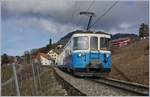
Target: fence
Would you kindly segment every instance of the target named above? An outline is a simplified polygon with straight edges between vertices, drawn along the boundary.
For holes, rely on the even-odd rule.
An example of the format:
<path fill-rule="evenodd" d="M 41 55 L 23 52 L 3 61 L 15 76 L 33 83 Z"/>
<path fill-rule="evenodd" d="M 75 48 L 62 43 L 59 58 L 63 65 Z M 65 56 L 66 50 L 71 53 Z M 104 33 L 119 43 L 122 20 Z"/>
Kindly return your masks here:
<path fill-rule="evenodd" d="M 7 71 L 13 71 L 8 74 L 12 75 L 8 77 L 10 78 L 2 82 L 1 91 L 1 95 L 4 96 L 39 96 L 49 96 L 47 95 L 54 96 L 62 96 L 66 95 L 66 92 L 57 81 L 53 73 L 53 68 L 52 70 L 51 66 L 43 67 L 40 62 L 33 61 L 32 57 L 31 56 L 27 56 L 31 58 L 24 58 L 23 64 L 10 64 L 11 68 Z M 1 75 L 4 75 L 5 77 L 5 73 Z"/>
<path fill-rule="evenodd" d="M 1 95 L 6 96 L 13 96 L 15 95 L 20 96 L 20 95 L 22 96 L 29 95 L 31 96 L 36 95 L 34 96 L 38 95 L 42 95 L 44 93 L 42 89 L 41 77 L 43 73 L 44 74 L 43 72 L 45 72 L 49 70 L 49 68 L 45 68 L 42 70 L 43 67 L 41 67 L 40 63 L 36 62 L 36 63 L 31 60 L 30 59 L 30 64 L 25 64 L 26 63 L 28 63 L 24 61 L 24 63 L 24 64 L 11 64 L 12 70 L 13 71 L 11 76 L 10 79 L 2 83 L 1 90 Z M 18 66 L 17 70 L 16 67 L 16 66 Z"/>

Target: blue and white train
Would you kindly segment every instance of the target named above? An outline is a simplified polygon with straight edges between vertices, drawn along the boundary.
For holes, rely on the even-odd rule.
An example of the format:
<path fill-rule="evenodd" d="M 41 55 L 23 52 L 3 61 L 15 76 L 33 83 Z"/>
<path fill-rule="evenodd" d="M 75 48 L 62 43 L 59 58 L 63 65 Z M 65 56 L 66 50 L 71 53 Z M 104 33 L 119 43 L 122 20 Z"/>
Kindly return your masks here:
<path fill-rule="evenodd" d="M 111 64 L 112 66 L 111 58 L 111 54 L 109 45 L 109 41 L 111 37 L 109 34 L 102 32 L 77 32 L 79 33 L 74 33 L 68 42 L 65 46 L 62 53 L 59 56 L 57 62 L 59 68 L 66 70 L 70 72 L 74 75 L 81 76 L 97 76 L 97 77 L 109 74 L 109 73 L 111 70 Z"/>

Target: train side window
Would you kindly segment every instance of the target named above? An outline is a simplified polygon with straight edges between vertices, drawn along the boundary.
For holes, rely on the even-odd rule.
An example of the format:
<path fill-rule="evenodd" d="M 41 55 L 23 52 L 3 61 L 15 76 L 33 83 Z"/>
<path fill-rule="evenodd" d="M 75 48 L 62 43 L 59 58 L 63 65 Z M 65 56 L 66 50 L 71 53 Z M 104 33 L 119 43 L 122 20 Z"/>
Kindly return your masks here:
<path fill-rule="evenodd" d="M 66 56 L 68 56 L 68 50 L 66 48 Z"/>
<path fill-rule="evenodd" d="M 68 49 L 65 50 L 65 54 L 66 56 L 70 55 L 70 50 Z"/>
<path fill-rule="evenodd" d="M 101 37 L 100 40 L 100 49 L 103 50 L 109 50 L 109 41 L 110 39 L 109 38 Z"/>

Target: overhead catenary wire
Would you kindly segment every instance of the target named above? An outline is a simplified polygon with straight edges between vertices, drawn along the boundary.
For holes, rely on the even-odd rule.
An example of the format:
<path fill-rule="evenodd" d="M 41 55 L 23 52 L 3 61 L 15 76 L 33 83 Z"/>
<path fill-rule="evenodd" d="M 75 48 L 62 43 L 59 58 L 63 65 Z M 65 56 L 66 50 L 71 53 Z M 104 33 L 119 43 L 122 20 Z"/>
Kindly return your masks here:
<path fill-rule="evenodd" d="M 89 7 L 85 10 L 88 11 L 89 11 L 95 2 L 95 0 L 93 0 L 89 5 Z M 78 23 L 81 22 L 81 16 L 80 18 Z"/>
<path fill-rule="evenodd" d="M 112 4 L 102 15 L 98 17 L 95 21 L 90 27 L 90 28 L 96 24 L 98 22 L 111 10 L 119 1 L 114 1 L 116 2 Z"/>
<path fill-rule="evenodd" d="M 76 12 L 77 2 L 75 0 L 74 7 L 75 10 L 73 10 L 70 20 L 70 22 L 72 22 L 74 18 L 74 16 Z"/>
<path fill-rule="evenodd" d="M 93 0 L 89 6 L 86 11 L 87 11 L 91 8 L 95 1 L 96 0 Z"/>
<path fill-rule="evenodd" d="M 75 3 L 74 3 L 74 8 L 75 10 L 73 10 L 72 14 L 70 19 L 70 23 L 72 23 L 74 21 L 74 17 L 75 15 L 78 11 L 80 6 L 79 7 L 77 6 L 78 5 L 78 2 L 77 1 L 74 1 Z M 73 25 L 73 29 L 75 29 L 76 27 L 75 25 Z M 77 7 L 78 7 L 78 8 Z"/>

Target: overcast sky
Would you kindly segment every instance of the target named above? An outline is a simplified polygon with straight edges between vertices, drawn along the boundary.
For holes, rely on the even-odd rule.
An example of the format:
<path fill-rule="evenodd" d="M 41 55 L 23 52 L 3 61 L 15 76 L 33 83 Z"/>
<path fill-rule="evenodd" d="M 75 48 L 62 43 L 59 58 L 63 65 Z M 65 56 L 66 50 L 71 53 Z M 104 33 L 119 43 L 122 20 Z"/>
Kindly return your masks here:
<path fill-rule="evenodd" d="M 2 37 L 2 53 L 6 53 L 10 55 L 22 55 L 25 50 L 29 50 L 34 48 L 38 48 L 44 46 L 48 43 L 50 37 L 51 38 L 52 38 L 54 42 L 58 41 L 61 37 L 68 33 L 77 29 L 84 29 L 87 25 L 88 16 L 83 15 L 79 15 L 80 10 L 81 11 L 90 11 L 95 13 L 95 15 L 93 19 L 93 23 L 100 16 L 110 8 L 108 7 L 112 6 L 115 2 L 116 1 L 84 0 L 75 0 L 77 1 L 71 0 L 2 0 L 1 3 Z M 148 24 L 149 10 L 148 6 L 149 2 L 148 1 L 144 1 L 140 0 L 142 1 L 120 1 L 102 18 L 92 27 L 92 30 L 96 31 L 100 30 L 105 31 L 112 34 L 119 33 L 131 33 L 138 34 L 139 27 L 141 23 L 145 23 Z"/>

